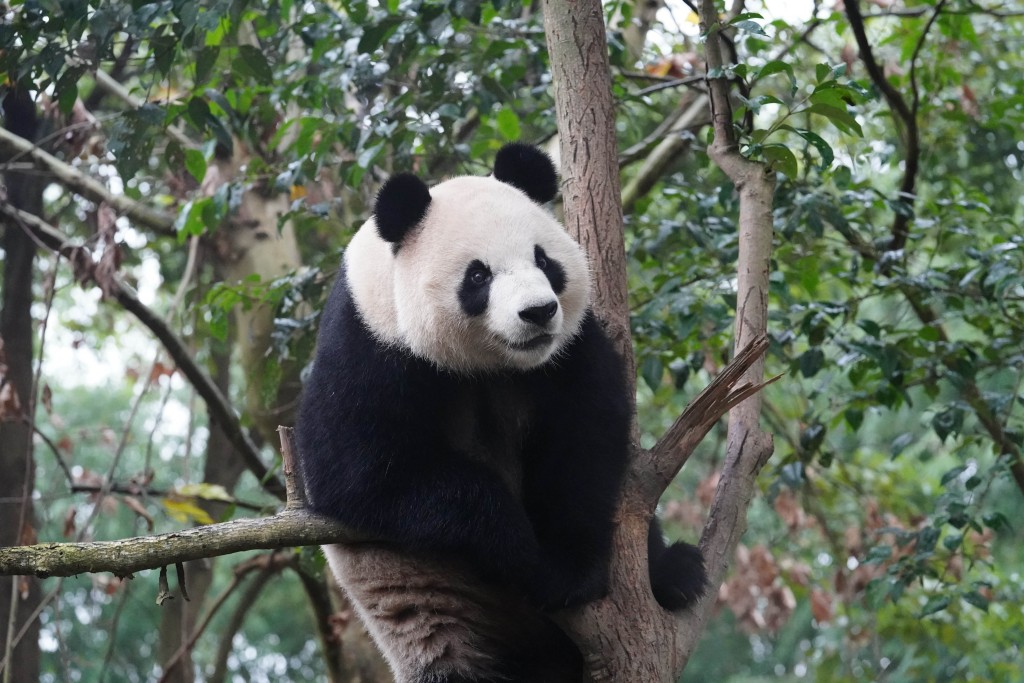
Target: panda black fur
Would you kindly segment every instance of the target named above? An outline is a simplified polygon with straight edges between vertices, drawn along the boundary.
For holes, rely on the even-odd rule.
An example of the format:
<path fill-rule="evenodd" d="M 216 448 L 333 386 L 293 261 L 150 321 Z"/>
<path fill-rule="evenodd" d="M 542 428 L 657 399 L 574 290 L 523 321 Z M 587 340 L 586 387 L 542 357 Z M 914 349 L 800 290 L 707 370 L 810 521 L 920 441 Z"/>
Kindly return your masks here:
<path fill-rule="evenodd" d="M 457 177 L 430 188 L 412 175 L 396 175 L 379 190 L 374 215 L 353 238 L 322 317 L 316 359 L 302 398 L 298 430 L 301 469 L 310 506 L 377 541 L 324 548 L 331 567 L 401 683 L 580 681 L 582 661 L 573 643 L 545 616 L 545 610 L 581 604 L 606 594 L 614 510 L 626 465 L 631 417 L 622 362 L 589 310 L 590 278 L 583 251 L 542 207 L 558 190 L 551 160 L 533 147 L 515 144 L 500 150 L 492 177 Z M 701 594 L 705 581 L 699 550 L 683 543 L 666 548 L 657 525 L 652 523 L 649 546 L 653 593 L 666 609 L 682 608 Z"/>

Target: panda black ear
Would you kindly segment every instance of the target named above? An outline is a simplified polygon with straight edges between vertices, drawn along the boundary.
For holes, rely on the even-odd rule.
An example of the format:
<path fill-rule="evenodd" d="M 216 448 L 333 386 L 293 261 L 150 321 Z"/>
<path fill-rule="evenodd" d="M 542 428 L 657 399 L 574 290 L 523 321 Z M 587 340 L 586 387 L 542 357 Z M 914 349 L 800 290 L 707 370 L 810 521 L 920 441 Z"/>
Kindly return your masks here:
<path fill-rule="evenodd" d="M 558 192 L 558 182 L 556 170 L 548 155 L 536 147 L 522 143 L 510 143 L 503 146 L 496 156 L 494 167 L 494 177 L 523 191 L 534 201 L 541 204 L 551 201 Z"/>
<path fill-rule="evenodd" d="M 423 219 L 432 200 L 427 185 L 417 176 L 407 173 L 395 174 L 381 187 L 376 196 L 374 212 L 378 232 L 382 239 L 393 244 L 400 244 L 409 231 Z"/>

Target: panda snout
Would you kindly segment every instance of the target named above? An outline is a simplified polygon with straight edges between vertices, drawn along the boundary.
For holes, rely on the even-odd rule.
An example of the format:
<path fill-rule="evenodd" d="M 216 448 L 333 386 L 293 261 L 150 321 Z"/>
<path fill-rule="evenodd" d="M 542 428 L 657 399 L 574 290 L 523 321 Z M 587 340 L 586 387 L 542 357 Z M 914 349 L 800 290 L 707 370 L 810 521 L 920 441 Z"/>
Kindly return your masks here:
<path fill-rule="evenodd" d="M 553 318 L 558 309 L 558 301 L 552 301 L 545 304 L 529 307 L 519 311 L 519 317 L 523 320 L 539 326 L 544 326 Z"/>

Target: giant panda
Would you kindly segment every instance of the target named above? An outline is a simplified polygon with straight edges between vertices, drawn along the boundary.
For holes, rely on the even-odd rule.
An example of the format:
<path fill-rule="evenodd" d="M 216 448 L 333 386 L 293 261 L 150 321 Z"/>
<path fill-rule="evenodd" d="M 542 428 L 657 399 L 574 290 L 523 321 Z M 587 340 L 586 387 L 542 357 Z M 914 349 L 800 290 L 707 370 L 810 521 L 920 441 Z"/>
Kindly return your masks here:
<path fill-rule="evenodd" d="M 584 252 L 543 206 L 557 193 L 557 175 L 549 158 L 534 147 L 512 143 L 500 149 L 489 177 L 456 177 L 431 187 L 412 174 L 393 175 L 378 191 L 373 215 L 354 235 L 322 315 L 316 356 L 302 396 L 297 432 L 300 464 L 308 503 L 314 512 L 335 518 L 372 541 L 324 547 L 329 565 L 400 683 L 579 682 L 583 659 L 573 643 L 548 617 L 549 611 L 596 600 L 607 592 L 614 510 L 627 463 L 631 411 L 622 362 L 590 308 L 591 281 Z M 657 525 L 652 523 L 648 540 L 653 594 L 668 609 L 681 609 L 701 595 L 706 580 L 699 550 L 683 543 L 666 548 Z"/>

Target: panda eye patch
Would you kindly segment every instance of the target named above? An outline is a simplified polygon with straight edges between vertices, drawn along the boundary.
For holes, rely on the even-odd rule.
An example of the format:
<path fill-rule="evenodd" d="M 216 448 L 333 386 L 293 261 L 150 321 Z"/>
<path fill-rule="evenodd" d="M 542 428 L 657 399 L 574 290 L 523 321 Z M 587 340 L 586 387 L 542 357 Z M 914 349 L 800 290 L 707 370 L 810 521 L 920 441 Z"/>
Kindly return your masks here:
<path fill-rule="evenodd" d="M 535 252 L 535 260 L 536 266 L 542 270 L 546 269 L 548 266 L 548 261 L 545 252 L 540 247 L 536 247 Z"/>
<path fill-rule="evenodd" d="M 543 271 L 556 295 L 561 293 L 565 288 L 567 280 L 564 269 L 558 261 L 549 257 L 539 245 L 535 245 L 535 263 L 538 268 Z"/>

